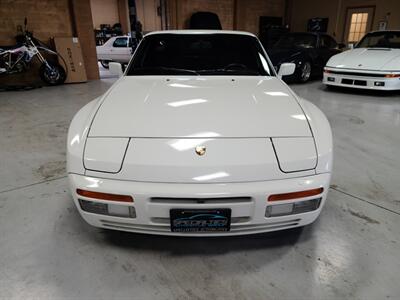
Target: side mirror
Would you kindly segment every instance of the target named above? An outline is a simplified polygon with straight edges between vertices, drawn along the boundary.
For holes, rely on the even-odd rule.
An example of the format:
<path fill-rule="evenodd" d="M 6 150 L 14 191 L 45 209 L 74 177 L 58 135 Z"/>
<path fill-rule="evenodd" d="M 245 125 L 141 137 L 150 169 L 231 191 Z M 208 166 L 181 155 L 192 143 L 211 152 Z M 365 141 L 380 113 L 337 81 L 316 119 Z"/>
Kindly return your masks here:
<path fill-rule="evenodd" d="M 294 74 L 296 66 L 294 63 L 284 63 L 282 64 L 281 64 L 279 69 L 278 74 L 279 77 L 286 76 Z"/>
<path fill-rule="evenodd" d="M 109 70 L 112 75 L 117 75 L 115 76 L 121 77 L 123 74 L 122 65 L 119 63 L 114 62 L 110 62 L 109 65 Z"/>
<path fill-rule="evenodd" d="M 339 50 L 346 48 L 346 45 L 343 43 L 339 43 L 338 45 L 338 49 L 341 49 Z"/>

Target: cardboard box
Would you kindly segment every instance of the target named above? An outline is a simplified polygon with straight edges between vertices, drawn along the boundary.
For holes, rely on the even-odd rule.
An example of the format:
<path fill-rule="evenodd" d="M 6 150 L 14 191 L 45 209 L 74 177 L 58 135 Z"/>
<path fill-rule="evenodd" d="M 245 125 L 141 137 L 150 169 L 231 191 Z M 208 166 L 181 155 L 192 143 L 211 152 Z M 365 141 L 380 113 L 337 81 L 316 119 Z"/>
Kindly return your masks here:
<path fill-rule="evenodd" d="M 64 37 L 62 38 L 58 37 L 54 39 L 54 43 L 57 53 L 64 59 L 58 58 L 60 65 L 67 68 L 67 78 L 65 83 L 71 83 L 86 82 L 87 78 L 86 71 L 81 48 L 79 41 L 77 37 Z"/>

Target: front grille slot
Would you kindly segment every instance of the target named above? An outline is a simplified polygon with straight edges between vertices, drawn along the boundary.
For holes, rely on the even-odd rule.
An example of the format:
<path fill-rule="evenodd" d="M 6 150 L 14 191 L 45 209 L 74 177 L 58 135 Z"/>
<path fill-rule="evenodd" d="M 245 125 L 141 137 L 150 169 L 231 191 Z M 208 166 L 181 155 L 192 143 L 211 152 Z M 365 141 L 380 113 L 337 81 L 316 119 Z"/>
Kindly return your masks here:
<path fill-rule="evenodd" d="M 232 222 L 231 231 L 232 233 L 239 232 L 250 232 L 258 230 L 262 230 L 283 229 L 292 227 L 298 225 L 301 219 L 294 219 L 290 220 L 277 222 L 270 222 L 266 224 L 257 224 L 247 225 L 238 223 L 234 224 Z M 145 232 L 149 233 L 156 232 L 170 232 L 169 224 L 159 225 L 143 225 L 120 222 L 115 221 L 101 220 L 102 225 L 108 228 L 112 229 L 134 231 Z M 198 232 L 197 235 L 201 235 L 208 232 Z"/>
<path fill-rule="evenodd" d="M 348 79 L 342 79 L 342 84 L 346 84 L 353 85 L 354 80 Z"/>
<path fill-rule="evenodd" d="M 231 217 L 231 224 L 236 224 L 249 222 L 252 219 L 249 217 L 244 216 L 242 217 Z M 158 217 L 151 218 L 151 220 L 154 223 L 158 224 L 170 225 L 170 218 Z"/>
<path fill-rule="evenodd" d="M 367 82 L 362 80 L 355 80 L 354 83 L 354 85 L 362 86 L 366 86 L 367 84 Z"/>
<path fill-rule="evenodd" d="M 250 197 L 244 197 L 210 198 L 170 198 L 156 197 L 152 197 L 149 201 L 153 203 L 168 204 L 222 204 L 227 203 L 225 204 L 240 203 L 247 203 L 252 202 L 252 198 Z"/>

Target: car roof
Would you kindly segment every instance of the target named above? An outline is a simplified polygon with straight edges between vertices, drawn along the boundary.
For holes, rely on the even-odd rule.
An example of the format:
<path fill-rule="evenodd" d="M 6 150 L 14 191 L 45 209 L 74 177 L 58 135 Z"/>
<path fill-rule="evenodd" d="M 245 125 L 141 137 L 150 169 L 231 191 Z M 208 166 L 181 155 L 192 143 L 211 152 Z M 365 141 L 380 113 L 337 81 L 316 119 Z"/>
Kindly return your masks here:
<path fill-rule="evenodd" d="M 256 37 L 255 35 L 249 32 L 242 31 L 226 30 L 193 30 L 187 29 L 189 30 L 172 30 L 156 31 L 150 32 L 145 35 L 146 36 L 161 34 L 225 34 L 244 35 L 249 36 Z"/>

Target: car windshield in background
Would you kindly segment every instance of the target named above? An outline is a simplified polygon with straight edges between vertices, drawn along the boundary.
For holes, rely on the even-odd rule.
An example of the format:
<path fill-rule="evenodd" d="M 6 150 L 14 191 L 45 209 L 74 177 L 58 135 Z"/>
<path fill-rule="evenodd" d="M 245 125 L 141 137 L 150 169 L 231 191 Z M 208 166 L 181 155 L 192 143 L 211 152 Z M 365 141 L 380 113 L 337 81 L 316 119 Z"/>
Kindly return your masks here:
<path fill-rule="evenodd" d="M 145 37 L 141 43 L 128 70 L 127 75 L 246 75 L 251 76 L 264 75 L 271 76 L 273 73 L 260 44 L 256 38 L 247 35 L 231 34 L 156 34 Z"/>
<path fill-rule="evenodd" d="M 295 47 L 308 48 L 314 48 L 316 45 L 317 39 L 315 35 L 311 34 L 289 34 L 282 36 L 274 46 L 274 48 L 291 48 Z"/>
<path fill-rule="evenodd" d="M 365 36 L 362 39 L 357 45 L 356 48 L 395 48 L 400 49 L 400 32 L 372 32 L 374 33 L 369 33 Z"/>

